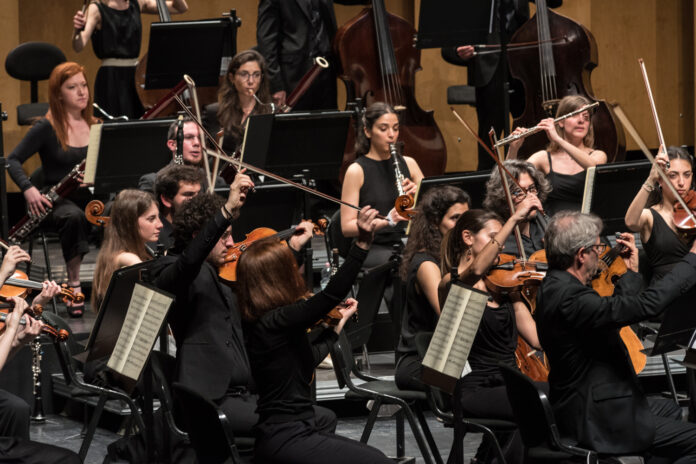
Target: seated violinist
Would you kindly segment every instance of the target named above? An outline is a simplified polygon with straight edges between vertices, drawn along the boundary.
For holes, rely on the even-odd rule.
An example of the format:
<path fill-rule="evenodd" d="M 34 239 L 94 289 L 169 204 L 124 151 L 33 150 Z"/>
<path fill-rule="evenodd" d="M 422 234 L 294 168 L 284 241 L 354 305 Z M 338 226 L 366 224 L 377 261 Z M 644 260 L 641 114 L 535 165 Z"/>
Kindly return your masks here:
<path fill-rule="evenodd" d="M 508 177 L 508 181 L 514 206 L 518 208 L 524 198 L 529 194 L 536 196 L 543 205 L 551 189 L 550 185 L 544 174 L 527 161 L 513 160 L 504 161 L 504 166 L 515 179 L 519 187 Z M 523 247 L 527 257 L 539 250 L 543 249 L 543 237 L 546 221 L 542 209 L 534 210 L 519 223 Z M 495 213 L 503 218 L 511 217 L 507 199 L 498 168 L 494 166 L 489 180 L 486 185 L 486 194 L 483 204 L 484 208 Z M 514 234 L 510 234 L 505 241 L 501 241 L 503 253 L 521 256 Z"/>
<path fill-rule="evenodd" d="M 520 299 L 518 290 L 508 295 L 490 292 L 489 302 L 484 312 L 468 358 L 471 371 L 460 380 L 462 391 L 461 397 L 456 399 L 460 402 L 464 416 L 515 420 L 507 395 L 506 388 L 498 367 L 499 361 L 516 367 L 515 355 L 519 334 L 533 347 L 540 349 L 535 325 L 529 310 Z M 513 215 L 503 224 L 495 213 L 478 209 L 470 210 L 462 214 L 444 239 L 442 247 L 443 260 L 442 267 L 446 273 L 440 285 L 440 305 L 444 304 L 451 282 L 457 280 L 483 291 L 488 291 L 486 275 L 496 261 L 505 241 L 512 233 L 515 226 L 527 220 L 532 214 L 541 210 L 541 203 L 536 195 L 527 195 L 519 204 Z M 499 434 L 498 438 L 508 463 L 521 463 L 524 455 L 519 432 Z M 477 461 L 486 462 L 487 445 L 483 444 L 477 453 Z"/>
<path fill-rule="evenodd" d="M 184 202 L 194 197 L 200 193 L 204 180 L 204 175 L 200 170 L 192 166 L 169 165 L 158 172 L 155 184 L 155 194 L 159 208 L 159 216 L 163 226 L 157 242 L 149 244 L 155 250 L 158 244 L 162 244 L 166 250 L 174 245 L 172 224 L 173 218 Z"/>
<path fill-rule="evenodd" d="M 79 457 L 72 452 L 58 447 L 30 441 L 29 436 L 31 408 L 24 400 L 4 390 L 0 390 L 0 462 L 25 463 L 81 463 Z M 5 299 L 12 305 L 4 325 L 4 331 L 0 337 L 0 370 L 4 367 L 5 363 L 21 348 L 39 336 L 43 323 L 27 315 L 23 315 L 29 306 L 24 299 L 15 296 Z M 0 266 L 0 289 L 14 272 L 17 264 L 30 259 L 28 254 L 16 246 L 10 246 Z M 60 287 L 54 283 L 46 282 L 40 295 L 35 298 L 34 304 L 44 303 L 60 292 Z M 24 323 L 19 322 L 22 318 Z"/>
<path fill-rule="evenodd" d="M 632 234 L 622 234 L 616 241 L 625 247 L 622 256 L 628 268 L 627 272 L 617 280 L 613 297 L 600 297 L 595 290 L 587 285 L 598 269 L 599 257 L 606 245 L 601 243 L 599 235 L 604 225 L 597 216 L 567 211 L 556 214 L 549 224 L 544 238 L 549 270 L 538 291 L 535 318 L 540 339 L 552 366 L 552 374 L 549 378 L 550 399 L 561 434 L 577 441 L 579 445 L 602 453 L 618 455 L 648 454 L 668 458 L 675 463 L 696 463 L 696 424 L 681 422 L 681 409 L 668 400 L 652 400 L 646 397 L 634 371 L 633 366 L 619 335 L 620 328 L 660 314 L 670 302 L 691 289 L 696 282 L 696 245 L 661 279 L 641 292 L 642 279 L 638 273 L 638 252 Z"/>

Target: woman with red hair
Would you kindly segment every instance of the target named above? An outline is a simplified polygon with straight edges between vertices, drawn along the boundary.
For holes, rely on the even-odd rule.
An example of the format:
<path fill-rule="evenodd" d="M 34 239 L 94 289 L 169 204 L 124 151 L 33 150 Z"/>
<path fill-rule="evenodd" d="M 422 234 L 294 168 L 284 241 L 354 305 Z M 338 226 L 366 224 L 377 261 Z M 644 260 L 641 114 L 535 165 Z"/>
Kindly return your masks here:
<path fill-rule="evenodd" d="M 68 284 L 77 294 L 81 292 L 79 272 L 83 256 L 88 252 L 87 234 L 89 229 L 84 213 L 84 207 L 91 197 L 87 188 L 80 188 L 54 204 L 40 192 L 39 188 L 49 188 L 56 184 L 86 157 L 90 128 L 97 121 L 92 114 L 92 101 L 83 66 L 73 62 L 65 62 L 55 67 L 49 78 L 49 110 L 45 117 L 38 120 L 8 157 L 9 174 L 24 194 L 29 215 L 40 215 L 48 208 L 53 208 L 43 224 L 56 229 L 59 234 L 64 258 L 66 263 Z M 43 175 L 39 186 L 34 184 L 39 176 L 27 177 L 21 165 L 36 152 L 40 156 Z M 85 303 L 76 304 L 68 303 L 68 313 L 74 317 L 81 317 Z"/>

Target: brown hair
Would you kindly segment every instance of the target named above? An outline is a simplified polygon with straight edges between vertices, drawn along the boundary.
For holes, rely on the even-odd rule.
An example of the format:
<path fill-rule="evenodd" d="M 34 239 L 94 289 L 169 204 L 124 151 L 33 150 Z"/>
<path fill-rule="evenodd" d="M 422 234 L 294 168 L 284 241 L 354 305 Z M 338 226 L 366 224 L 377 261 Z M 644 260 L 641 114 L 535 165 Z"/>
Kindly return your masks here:
<path fill-rule="evenodd" d="M 267 238 L 253 243 L 240 257 L 237 268 L 237 291 L 241 310 L 243 318 L 250 321 L 255 321 L 268 312 L 279 307 L 294 303 L 307 295 L 305 284 L 299 272 L 296 261 L 289 247 L 274 238 Z"/>
<path fill-rule="evenodd" d="M 490 177 L 486 184 L 486 195 L 483 202 L 483 207 L 494 212 L 500 216 L 506 219 L 510 217 L 510 210 L 501 180 L 499 169 L 494 166 Z M 529 175 L 534 182 L 538 192 L 537 195 L 542 205 L 548 196 L 552 189 L 549 181 L 541 170 L 536 169 L 534 165 L 527 161 L 521 160 L 508 160 L 503 163 L 505 167 L 515 179 L 519 181 L 521 174 L 525 173 Z M 510 182 L 511 191 L 515 190 L 516 186 Z"/>
<path fill-rule="evenodd" d="M 254 50 L 247 50 L 241 52 L 234 56 L 230 62 L 225 76 L 218 92 L 218 98 L 219 106 L 217 116 L 221 126 L 225 133 L 229 134 L 236 139 L 241 139 L 243 132 L 241 124 L 243 112 L 239 102 L 239 96 L 233 81 L 231 80 L 230 75 L 234 76 L 241 66 L 247 62 L 254 61 L 258 63 L 261 70 L 261 79 L 258 94 L 259 101 L 266 103 L 271 101 L 271 97 L 269 89 L 267 67 L 266 63 L 261 54 Z M 271 109 L 262 104 L 257 113 L 269 113 Z"/>
<path fill-rule="evenodd" d="M 474 235 L 481 231 L 489 220 L 496 220 L 502 223 L 501 218 L 493 212 L 480 209 L 473 209 L 467 211 L 460 216 L 455 225 L 444 237 L 442 241 L 441 252 L 441 271 L 443 275 L 449 272 L 453 267 L 457 266 L 462 255 L 467 251 L 468 247 L 464 242 L 462 235 L 466 229 Z"/>
<path fill-rule="evenodd" d="M 556 114 L 556 118 L 567 114 L 591 103 L 588 99 L 580 95 L 570 95 L 563 98 L 559 103 Z M 583 140 L 584 147 L 594 148 L 594 136 L 593 125 L 590 118 L 590 121 L 588 131 Z M 552 153 L 561 149 L 557 143 L 552 141 L 547 147 L 547 152 Z M 558 124 L 554 127 L 561 138 L 566 138 L 563 129 Z M 591 117 L 592 111 L 588 110 Z"/>
<path fill-rule="evenodd" d="M 66 117 L 66 113 L 61 95 L 61 87 L 66 80 L 78 74 L 82 73 L 86 80 L 86 75 L 84 67 L 77 63 L 73 62 L 65 62 L 56 66 L 51 73 L 48 81 L 49 103 L 49 110 L 46 115 L 46 119 L 51 123 L 58 139 L 63 150 L 68 150 L 67 144 L 69 124 Z M 82 117 L 90 126 L 99 121 L 93 116 L 92 103 L 92 95 L 89 91 L 88 103 L 81 113 Z"/>
<path fill-rule="evenodd" d="M 375 102 L 367 108 L 361 118 L 359 118 L 356 127 L 355 150 L 356 157 L 364 155 L 370 151 L 371 141 L 365 134 L 365 129 L 371 130 L 377 120 L 385 114 L 397 114 L 393 107 L 387 103 L 383 102 Z"/>
<path fill-rule="evenodd" d="M 93 281 L 92 302 L 93 311 L 97 312 L 108 287 L 113 272 L 117 270 L 116 257 L 123 252 L 135 253 L 143 262 L 151 257 L 147 251 L 145 243 L 139 233 L 138 220 L 152 205 L 156 204 L 154 196 L 149 192 L 133 189 L 124 189 L 116 196 L 110 212 L 110 222 L 105 226 L 104 237 L 97 259 Z"/>

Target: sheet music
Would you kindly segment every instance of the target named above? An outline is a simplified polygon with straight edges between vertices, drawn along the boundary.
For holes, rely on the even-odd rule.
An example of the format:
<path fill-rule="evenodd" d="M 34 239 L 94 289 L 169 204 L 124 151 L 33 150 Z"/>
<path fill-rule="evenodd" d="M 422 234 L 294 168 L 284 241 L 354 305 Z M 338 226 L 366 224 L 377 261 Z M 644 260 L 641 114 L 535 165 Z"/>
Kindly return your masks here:
<path fill-rule="evenodd" d="M 584 188 L 583 199 L 581 208 L 581 212 L 586 214 L 590 213 L 592 203 L 594 187 L 594 183 L 596 170 L 596 166 L 592 166 L 587 169 Z"/>
<path fill-rule="evenodd" d="M 114 350 L 108 362 L 107 366 L 117 372 L 134 380 L 138 379 L 156 339 L 169 308 L 173 301 L 171 297 L 136 282 L 122 328 Z"/>
<path fill-rule="evenodd" d="M 102 128 L 103 128 L 103 124 L 93 124 L 90 128 L 89 143 L 86 158 L 86 163 L 84 177 L 84 183 L 92 184 L 94 183 L 98 159 Z"/>
<path fill-rule="evenodd" d="M 467 368 L 467 359 L 483 313 L 487 303 L 487 294 L 454 282 L 450 290 L 424 360 L 423 365 L 449 376 L 457 379 L 469 372 Z"/>

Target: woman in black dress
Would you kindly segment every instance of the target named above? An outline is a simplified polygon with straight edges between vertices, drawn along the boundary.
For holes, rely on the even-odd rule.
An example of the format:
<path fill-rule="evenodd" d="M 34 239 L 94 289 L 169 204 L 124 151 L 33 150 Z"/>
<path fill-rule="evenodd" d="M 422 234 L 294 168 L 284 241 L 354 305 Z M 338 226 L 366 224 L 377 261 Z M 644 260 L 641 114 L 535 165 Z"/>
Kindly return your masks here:
<path fill-rule="evenodd" d="M 142 34 L 141 13 L 158 14 L 157 0 L 92 0 L 85 13 L 79 11 L 74 15 L 73 22 L 75 30 L 80 32 L 73 35 L 73 49 L 79 53 L 91 39 L 94 53 L 102 62 L 95 81 L 95 101 L 104 111 L 113 116 L 125 115 L 131 118 L 139 118 L 144 111 L 135 88 L 135 72 L 140 51 Z M 167 0 L 166 4 L 170 12 L 174 14 L 187 12 L 188 8 L 186 0 Z"/>
<path fill-rule="evenodd" d="M 343 317 L 335 330 L 327 329 L 310 344 L 306 330 L 340 303 L 350 289 L 368 252 L 375 229 L 377 210 L 362 208 L 357 220 L 358 236 L 345 261 L 323 291 L 307 299 L 305 284 L 290 249 L 276 239 L 266 239 L 253 243 L 241 256 L 238 265 L 238 297 L 245 324 L 244 330 L 251 367 L 259 395 L 257 410 L 260 418 L 256 428 L 255 462 L 274 463 L 387 463 L 392 462 L 378 450 L 362 443 L 317 430 L 312 403 L 310 385 L 315 367 L 327 355 L 329 344 L 334 341 L 348 318 L 357 311 L 357 300 L 347 299 L 347 307 L 340 309 Z"/>
<path fill-rule="evenodd" d="M 83 257 L 89 250 L 87 239 L 89 225 L 85 219 L 84 208 L 92 196 L 86 188 L 80 188 L 53 204 L 38 189 L 53 187 L 86 157 L 90 126 L 97 122 L 92 115 L 91 98 L 83 67 L 75 62 L 67 62 L 56 66 L 49 78 L 49 110 L 45 118 L 38 120 L 8 158 L 9 174 L 24 194 L 29 215 L 40 215 L 48 208 L 54 208 L 43 223 L 58 230 L 63 254 L 66 263 L 68 284 L 75 293 L 81 293 L 80 278 L 80 267 Z M 43 173 L 43 185 L 35 186 L 22 169 L 22 164 L 36 152 L 40 155 Z M 76 304 L 68 302 L 68 313 L 75 318 L 81 316 L 85 303 Z"/>

